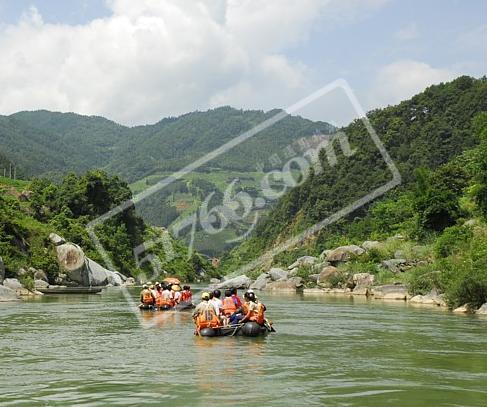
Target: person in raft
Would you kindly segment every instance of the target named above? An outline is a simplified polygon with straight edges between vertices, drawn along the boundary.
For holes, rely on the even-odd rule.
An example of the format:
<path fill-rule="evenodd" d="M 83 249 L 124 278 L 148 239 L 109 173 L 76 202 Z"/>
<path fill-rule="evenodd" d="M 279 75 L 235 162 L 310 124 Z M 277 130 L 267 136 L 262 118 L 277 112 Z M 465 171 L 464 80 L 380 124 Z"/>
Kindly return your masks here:
<path fill-rule="evenodd" d="M 264 304 L 257 299 L 253 291 L 250 290 L 245 293 L 244 297 L 245 301 L 242 306 L 237 312 L 241 311 L 243 318 L 239 321 L 240 323 L 251 322 L 255 322 L 260 325 L 264 325 L 265 321 L 265 314 L 266 308 Z"/>
<path fill-rule="evenodd" d="M 179 284 L 175 284 L 171 286 L 172 296 L 172 298 L 174 302 L 176 305 L 180 303 L 181 301 L 181 288 Z"/>
<path fill-rule="evenodd" d="M 140 294 L 140 299 L 142 307 L 143 306 L 151 306 L 155 304 L 155 298 L 152 292 L 149 288 L 148 285 L 144 284 L 143 289 Z"/>
<path fill-rule="evenodd" d="M 184 303 L 188 303 L 192 302 L 192 294 L 191 287 L 187 285 L 185 285 L 184 287 L 183 285 L 183 290 L 181 293 L 181 302 Z"/>
<path fill-rule="evenodd" d="M 224 294 L 225 296 L 222 302 L 222 312 L 224 321 L 224 325 L 229 325 L 229 324 L 233 325 L 238 323 L 241 318 L 243 318 L 242 313 L 236 313 L 237 309 L 241 307 L 241 302 L 235 298 L 232 294 L 232 290 L 226 290 Z"/>
<path fill-rule="evenodd" d="M 201 301 L 196 307 L 193 313 L 193 320 L 196 326 L 196 330 L 195 334 L 198 334 L 202 329 L 207 328 L 217 328 L 221 326 L 220 320 L 218 316 L 216 315 L 214 306 L 209 302 L 210 296 L 208 292 L 203 292 L 201 296 Z"/>

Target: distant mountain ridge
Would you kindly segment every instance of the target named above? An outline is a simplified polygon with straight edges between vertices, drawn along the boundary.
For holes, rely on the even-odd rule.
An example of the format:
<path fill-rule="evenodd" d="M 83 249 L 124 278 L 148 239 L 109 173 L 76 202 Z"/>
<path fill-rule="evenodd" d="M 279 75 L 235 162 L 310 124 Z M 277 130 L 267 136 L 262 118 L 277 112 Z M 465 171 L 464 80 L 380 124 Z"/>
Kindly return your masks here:
<path fill-rule="evenodd" d="M 70 171 L 81 173 L 96 167 L 121 176 L 132 182 L 150 174 L 165 171 L 174 171 L 181 168 L 277 113 L 278 109 L 267 112 L 253 110 L 243 111 L 226 106 L 202 112 L 193 112 L 177 117 L 166 118 L 152 125 L 127 127 L 98 116 L 84 116 L 73 113 L 62 113 L 43 110 L 17 113 L 7 116 L 0 116 L 0 154 L 15 162 L 26 176 L 55 176 Z M 208 166 L 232 170 L 254 171 L 256 163 L 266 161 L 271 154 L 300 138 L 310 136 L 316 131 L 328 133 L 335 131 L 334 127 L 327 123 L 310 121 L 297 116 L 289 116 L 254 137 L 243 145 L 236 148 Z"/>

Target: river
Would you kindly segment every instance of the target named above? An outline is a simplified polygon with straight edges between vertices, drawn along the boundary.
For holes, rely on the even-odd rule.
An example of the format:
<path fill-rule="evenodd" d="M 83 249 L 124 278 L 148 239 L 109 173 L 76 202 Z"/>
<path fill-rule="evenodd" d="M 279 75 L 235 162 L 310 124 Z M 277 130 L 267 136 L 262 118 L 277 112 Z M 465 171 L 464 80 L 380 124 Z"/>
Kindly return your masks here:
<path fill-rule="evenodd" d="M 411 307 L 407 304 L 288 294 L 262 295 L 278 333 L 261 338 L 228 337 L 224 338 L 194 338 L 190 315 L 186 313 L 145 314 L 148 327 L 142 329 L 138 320 L 128 308 L 120 290 L 112 287 L 100 295 L 70 296 L 45 296 L 41 299 L 20 303 L 0 303 L 0 406 L 66 405 L 100 406 L 109 405 L 251 405 L 255 406 L 310 405 L 345 406 L 487 406 L 487 319 L 456 315 L 437 309 Z"/>

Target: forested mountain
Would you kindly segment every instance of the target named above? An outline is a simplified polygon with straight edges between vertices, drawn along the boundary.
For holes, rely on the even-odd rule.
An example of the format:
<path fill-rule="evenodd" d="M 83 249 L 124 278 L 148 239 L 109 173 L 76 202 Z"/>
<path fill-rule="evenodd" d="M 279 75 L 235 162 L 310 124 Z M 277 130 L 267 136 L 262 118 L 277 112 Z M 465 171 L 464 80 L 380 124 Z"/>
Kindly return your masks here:
<path fill-rule="evenodd" d="M 402 185 L 385 197 L 412 188 L 412 183 L 416 181 L 415 170 L 422 167 L 433 170 L 450 161 L 464 151 L 477 145 L 479 140 L 472 128 L 472 120 L 479 113 L 487 110 L 487 78 L 475 79 L 468 77 L 460 77 L 452 82 L 429 87 L 423 92 L 397 105 L 369 112 L 368 118 L 397 166 L 402 177 Z M 356 120 L 343 129 L 355 151 L 353 156 L 337 155 L 337 165 L 330 167 L 325 154 L 320 155 L 323 171 L 318 174 L 311 174 L 302 185 L 293 189 L 281 199 L 265 221 L 260 224 L 252 238 L 233 251 L 227 261 L 227 267 L 231 269 L 250 260 L 267 249 L 324 219 L 392 179 L 392 175 L 361 120 Z M 355 218 L 359 219 L 367 213 L 369 206 L 358 210 L 320 234 L 318 243 L 325 249 L 327 239 L 338 236 Z M 363 224 L 362 238 L 367 236 L 367 226 Z M 453 178 L 460 176 L 453 172 L 449 176 Z"/>
<path fill-rule="evenodd" d="M 106 169 L 110 173 L 119 175 L 132 182 L 145 176 L 163 171 L 175 171 L 199 158 L 240 134 L 279 112 L 275 110 L 268 112 L 239 110 L 228 107 L 224 107 L 202 112 L 193 112 L 174 118 L 168 118 L 152 125 L 129 128 L 100 117 L 42 111 L 16 113 L 10 116 L 0 116 L 0 152 L 16 163 L 29 176 L 55 175 L 73 171 L 80 174 L 93 167 Z M 244 171 L 255 171 L 256 164 L 266 161 L 268 157 L 294 140 L 312 135 L 316 132 L 331 133 L 334 127 L 326 123 L 317 123 L 294 116 L 288 117 L 257 135 L 249 141 L 210 163 L 207 167 Z"/>

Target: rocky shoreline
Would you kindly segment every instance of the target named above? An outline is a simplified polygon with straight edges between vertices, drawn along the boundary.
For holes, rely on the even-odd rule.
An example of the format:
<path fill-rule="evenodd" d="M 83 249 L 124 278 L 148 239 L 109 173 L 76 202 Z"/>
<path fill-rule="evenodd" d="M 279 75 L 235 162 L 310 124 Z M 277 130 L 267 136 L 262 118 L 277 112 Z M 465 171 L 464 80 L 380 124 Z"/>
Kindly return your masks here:
<path fill-rule="evenodd" d="M 371 250 L 377 249 L 382 243 L 377 241 L 366 241 L 360 246 L 354 245 L 342 246 L 329 250 L 323 251 L 319 257 L 307 256 L 302 256 L 286 268 L 272 267 L 267 271 L 262 273 L 254 280 L 243 274 L 232 278 L 225 278 L 221 281 L 215 279 L 211 281 L 211 288 L 225 289 L 230 288 L 251 289 L 261 291 L 271 291 L 302 293 L 304 295 L 328 295 L 353 297 L 357 296 L 373 300 L 394 301 L 401 301 L 416 305 L 448 308 L 443 294 L 433 290 L 425 295 L 414 295 L 409 292 L 407 285 L 400 283 L 378 285 L 375 281 L 375 275 L 370 273 L 348 273 L 346 281 L 336 284 L 340 272 L 338 268 L 341 264 L 345 264 L 353 258 L 364 254 Z M 401 253 L 397 253 L 397 258 L 382 261 L 380 266 L 394 273 L 402 273 L 417 265 L 422 265 L 423 260 L 408 260 L 400 258 Z M 466 304 L 451 311 L 455 313 L 487 315 L 487 303 L 476 310 L 471 308 Z M 302 267 L 312 271 L 306 278 L 299 276 Z"/>

